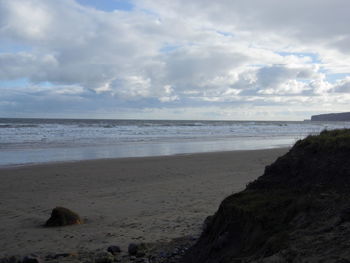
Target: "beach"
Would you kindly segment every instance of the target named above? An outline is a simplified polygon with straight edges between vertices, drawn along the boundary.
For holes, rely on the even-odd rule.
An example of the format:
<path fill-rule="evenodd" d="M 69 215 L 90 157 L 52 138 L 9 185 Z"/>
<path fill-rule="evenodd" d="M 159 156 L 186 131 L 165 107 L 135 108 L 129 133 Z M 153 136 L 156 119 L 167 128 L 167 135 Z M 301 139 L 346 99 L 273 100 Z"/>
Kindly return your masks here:
<path fill-rule="evenodd" d="M 41 164 L 0 169 L 1 182 L 0 187 L 1 216 L 0 221 L 1 241 L 1 256 L 10 255 L 24 255 L 30 253 L 39 254 L 103 250 L 110 245 L 119 245 L 125 251 L 129 242 L 160 242 L 187 235 L 199 236 L 204 218 L 216 212 L 220 203 L 226 196 L 244 189 L 247 183 L 262 175 L 264 167 L 288 151 L 287 147 L 275 149 L 187 154 L 170 156 L 95 160 L 72 162 Z M 67 207 L 78 213 L 85 220 L 84 224 L 64 227 L 46 228 L 42 226 L 50 216 L 51 210 L 57 206 Z"/>

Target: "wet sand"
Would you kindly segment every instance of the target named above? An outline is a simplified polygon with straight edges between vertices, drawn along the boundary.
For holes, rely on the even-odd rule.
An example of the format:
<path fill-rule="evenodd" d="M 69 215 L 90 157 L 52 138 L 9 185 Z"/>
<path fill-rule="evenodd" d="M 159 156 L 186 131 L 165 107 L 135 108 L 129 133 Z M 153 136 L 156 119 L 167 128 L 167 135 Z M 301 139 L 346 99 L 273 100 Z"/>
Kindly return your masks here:
<path fill-rule="evenodd" d="M 277 149 L 205 153 L 157 157 L 112 159 L 46 164 L 0 169 L 0 248 L 0 256 L 9 255 L 24 255 L 30 253 L 38 254 L 83 251 L 101 249 L 113 244 L 121 246 L 125 250 L 129 242 L 149 242 L 166 241 L 176 237 L 199 234 L 203 220 L 216 211 L 221 201 L 229 194 L 242 190 L 247 183 L 262 175 L 265 166 L 271 163 L 278 157 L 286 153 L 288 149 Z M 64 206 L 80 214 L 87 222 L 81 225 L 53 228 L 43 228 L 42 226 L 49 217 L 52 209 L 57 206 Z"/>

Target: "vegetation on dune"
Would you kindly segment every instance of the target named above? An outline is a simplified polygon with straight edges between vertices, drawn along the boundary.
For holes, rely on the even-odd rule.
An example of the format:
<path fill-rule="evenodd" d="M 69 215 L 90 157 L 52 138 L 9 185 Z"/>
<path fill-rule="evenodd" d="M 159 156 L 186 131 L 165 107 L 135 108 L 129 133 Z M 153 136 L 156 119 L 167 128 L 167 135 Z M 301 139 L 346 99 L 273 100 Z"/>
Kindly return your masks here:
<path fill-rule="evenodd" d="M 272 164 L 266 167 L 263 175 L 248 185 L 244 191 L 227 197 L 221 204 L 217 212 L 211 219 L 197 243 L 188 253 L 185 262 L 197 263 L 236 262 L 296 262 L 301 258 L 325 258 L 331 262 L 339 262 L 344 259 L 350 260 L 350 253 L 345 253 L 337 244 L 341 242 L 343 247 L 350 247 L 350 237 L 350 224 L 343 224 L 350 221 L 350 164 L 348 160 L 350 147 L 350 129 L 341 129 L 329 131 L 325 130 L 318 135 L 311 135 L 297 142 L 286 155 L 279 158 Z"/>
<path fill-rule="evenodd" d="M 337 130 L 325 130 L 320 133 L 320 135 L 311 135 L 302 140 L 300 140 L 295 144 L 294 148 L 306 150 L 320 151 L 327 150 L 333 150 L 331 151 L 340 150 L 350 150 L 350 129 L 339 129 Z"/>

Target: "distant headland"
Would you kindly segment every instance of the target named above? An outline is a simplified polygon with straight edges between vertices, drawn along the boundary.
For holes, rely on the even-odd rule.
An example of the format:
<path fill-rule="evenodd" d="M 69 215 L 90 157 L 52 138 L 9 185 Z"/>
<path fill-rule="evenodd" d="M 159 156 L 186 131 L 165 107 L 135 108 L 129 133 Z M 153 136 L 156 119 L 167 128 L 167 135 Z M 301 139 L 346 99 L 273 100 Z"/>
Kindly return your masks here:
<path fill-rule="evenodd" d="M 350 112 L 346 112 L 342 113 L 334 113 L 326 114 L 314 115 L 311 117 L 311 121 L 350 121 Z"/>

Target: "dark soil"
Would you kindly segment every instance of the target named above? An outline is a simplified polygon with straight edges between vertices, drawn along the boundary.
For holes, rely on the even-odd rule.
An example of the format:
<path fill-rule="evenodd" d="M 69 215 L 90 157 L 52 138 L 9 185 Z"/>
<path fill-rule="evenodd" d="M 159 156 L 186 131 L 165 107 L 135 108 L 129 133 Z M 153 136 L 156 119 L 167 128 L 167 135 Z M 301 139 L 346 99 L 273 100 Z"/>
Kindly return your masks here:
<path fill-rule="evenodd" d="M 244 191 L 227 197 L 221 204 L 215 215 L 207 222 L 207 226 L 198 241 L 189 251 L 184 258 L 183 262 L 189 263 L 274 262 L 350 262 L 350 130 L 323 131 L 319 136 L 310 136 L 303 140 L 297 142 L 287 154 L 279 158 L 271 165 L 266 167 L 264 174 L 255 181 L 249 184 Z"/>

